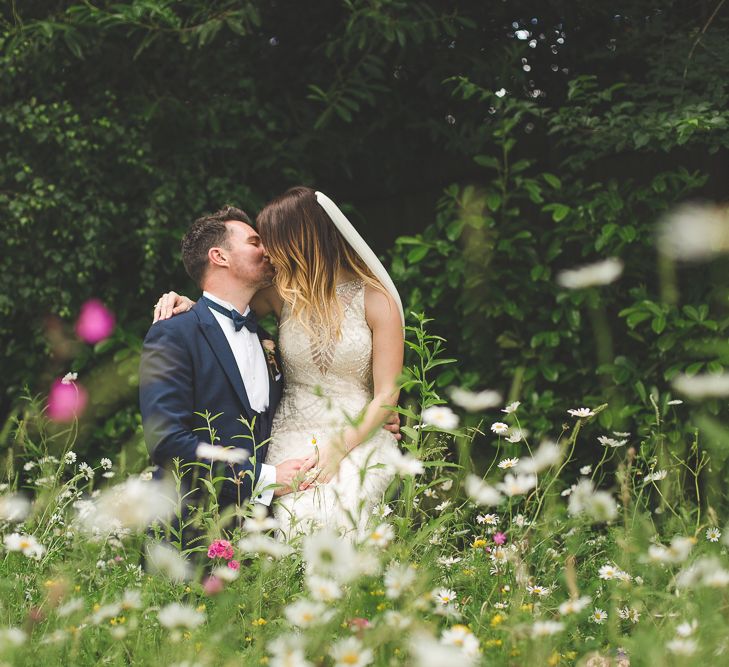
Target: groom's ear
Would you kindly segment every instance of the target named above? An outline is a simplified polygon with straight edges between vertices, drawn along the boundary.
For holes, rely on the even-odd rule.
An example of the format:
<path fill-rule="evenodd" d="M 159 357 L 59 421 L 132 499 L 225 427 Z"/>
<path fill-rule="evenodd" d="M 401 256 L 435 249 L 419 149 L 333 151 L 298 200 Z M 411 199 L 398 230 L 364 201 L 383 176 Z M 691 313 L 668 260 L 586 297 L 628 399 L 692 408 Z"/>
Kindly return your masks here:
<path fill-rule="evenodd" d="M 212 265 L 221 266 L 228 266 L 229 264 L 227 252 L 224 247 L 211 247 L 208 251 L 207 255 L 209 261 Z"/>

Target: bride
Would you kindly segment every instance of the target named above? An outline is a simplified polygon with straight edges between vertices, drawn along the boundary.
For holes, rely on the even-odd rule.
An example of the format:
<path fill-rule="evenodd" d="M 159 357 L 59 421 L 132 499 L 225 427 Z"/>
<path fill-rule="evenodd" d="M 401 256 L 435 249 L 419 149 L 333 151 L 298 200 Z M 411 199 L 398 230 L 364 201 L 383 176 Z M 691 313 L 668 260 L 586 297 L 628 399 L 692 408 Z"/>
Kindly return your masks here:
<path fill-rule="evenodd" d="M 275 271 L 273 285 L 258 292 L 250 303 L 258 318 L 273 312 L 279 321 L 279 344 L 285 381 L 284 393 L 273 421 L 266 463 L 273 466 L 287 459 L 302 458 L 314 466 L 297 490 L 279 498 L 274 512 L 287 539 L 323 524 L 361 535 L 375 506 L 379 503 L 392 478 L 386 462 L 397 450 L 396 437 L 381 428 L 398 398 L 397 380 L 403 367 L 403 313 L 399 295 L 384 267 L 334 202 L 322 193 L 298 185 L 267 204 L 257 217 L 257 228 Z"/>

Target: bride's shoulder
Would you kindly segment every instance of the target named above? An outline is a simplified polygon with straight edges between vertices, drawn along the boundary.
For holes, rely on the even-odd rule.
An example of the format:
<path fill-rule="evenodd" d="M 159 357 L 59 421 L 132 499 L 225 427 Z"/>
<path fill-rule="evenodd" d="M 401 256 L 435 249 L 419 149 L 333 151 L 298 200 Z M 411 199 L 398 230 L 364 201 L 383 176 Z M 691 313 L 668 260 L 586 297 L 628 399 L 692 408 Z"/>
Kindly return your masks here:
<path fill-rule="evenodd" d="M 368 284 L 364 285 L 364 294 L 365 316 L 371 328 L 373 324 L 388 322 L 389 320 L 400 322 L 400 316 L 398 307 L 394 299 L 386 290 Z"/>
<path fill-rule="evenodd" d="M 272 285 L 258 291 L 251 300 L 251 307 L 259 318 L 273 312 L 277 318 L 280 318 L 283 301 L 276 287 Z"/>

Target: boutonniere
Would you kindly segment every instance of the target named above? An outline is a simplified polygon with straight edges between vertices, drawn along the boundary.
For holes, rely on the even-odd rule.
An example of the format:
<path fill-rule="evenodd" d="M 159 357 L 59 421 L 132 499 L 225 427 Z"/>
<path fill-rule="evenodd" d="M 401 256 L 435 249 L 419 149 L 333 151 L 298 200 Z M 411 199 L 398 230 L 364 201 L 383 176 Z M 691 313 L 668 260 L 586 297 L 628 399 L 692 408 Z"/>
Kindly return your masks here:
<path fill-rule="evenodd" d="M 276 347 L 275 342 L 270 339 L 263 339 L 261 342 L 272 379 L 276 381 L 281 377 L 281 373 L 277 361 L 275 353 Z"/>

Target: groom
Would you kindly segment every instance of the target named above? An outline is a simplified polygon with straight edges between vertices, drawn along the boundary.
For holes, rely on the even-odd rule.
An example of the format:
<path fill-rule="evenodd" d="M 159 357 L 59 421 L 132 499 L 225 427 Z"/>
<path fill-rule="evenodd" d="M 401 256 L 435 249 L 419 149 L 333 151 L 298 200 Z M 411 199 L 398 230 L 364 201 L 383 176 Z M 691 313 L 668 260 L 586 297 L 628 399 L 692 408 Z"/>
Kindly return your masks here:
<path fill-rule="evenodd" d="M 152 325 L 144 341 L 140 369 L 140 402 L 145 438 L 153 463 L 169 470 L 175 457 L 183 463 L 204 460 L 204 450 L 197 454 L 200 442 L 245 450 L 248 459 L 227 467 L 227 478 L 219 493 L 219 505 L 237 504 L 253 495 L 256 502 L 269 506 L 273 497 L 291 492 L 294 477 L 304 475 L 309 468 L 303 459 L 288 460 L 274 467 L 264 463 L 273 415 L 282 394 L 282 377 L 273 351 L 265 353 L 261 342 L 269 338 L 257 325 L 248 305 L 256 291 L 271 284 L 273 270 L 261 241 L 247 214 L 240 209 L 229 207 L 195 221 L 182 239 L 182 258 L 187 272 L 203 291 L 203 296 L 190 311 Z M 209 424 L 201 414 L 219 415 Z"/>

